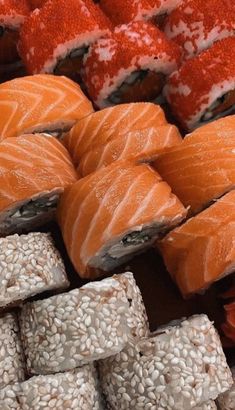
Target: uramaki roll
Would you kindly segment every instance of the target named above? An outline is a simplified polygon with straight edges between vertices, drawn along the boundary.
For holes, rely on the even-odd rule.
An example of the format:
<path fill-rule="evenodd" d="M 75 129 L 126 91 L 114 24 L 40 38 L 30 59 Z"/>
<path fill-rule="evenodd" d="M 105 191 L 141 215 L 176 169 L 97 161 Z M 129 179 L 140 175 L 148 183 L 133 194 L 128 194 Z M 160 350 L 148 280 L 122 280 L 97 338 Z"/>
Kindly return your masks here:
<path fill-rule="evenodd" d="M 98 270 L 109 271 L 130 259 L 136 254 L 142 252 L 151 246 L 159 235 L 176 225 L 186 216 L 186 210 L 176 196 L 172 193 L 170 188 L 153 169 L 146 165 L 136 165 L 126 161 L 118 161 L 93 173 L 82 179 L 66 190 L 61 199 L 58 210 L 58 219 L 66 247 L 71 260 L 75 268 L 81 277 L 93 277 L 99 274 Z"/>
<path fill-rule="evenodd" d="M 0 308 L 12 304 L 19 304 L 25 299 L 45 291 L 60 289 L 64 289 L 69 286 L 69 282 L 67 278 L 63 261 L 58 251 L 55 247 L 54 243 L 50 234 L 37 232 L 26 235 L 14 235 L 4 238 L 0 238 L 0 258 L 2 265 L 0 276 L 1 280 L 0 297 Z"/>
<path fill-rule="evenodd" d="M 181 51 L 180 47 L 170 40 L 169 41 L 160 30 L 152 24 L 147 22 L 139 21 L 116 27 L 113 33 L 96 41 L 91 47 L 84 59 L 84 68 L 82 72 L 83 81 L 87 89 L 88 93 L 96 105 L 100 108 L 122 103 L 145 101 L 152 101 L 161 96 L 162 89 L 166 81 L 166 76 L 176 70 L 180 63 L 181 57 Z"/>
<path fill-rule="evenodd" d="M 235 265 L 235 249 L 233 245 L 235 234 L 235 209 L 234 205 L 235 197 L 235 190 L 224 196 L 208 208 L 196 216 L 188 220 L 179 227 L 173 230 L 162 240 L 158 242 L 158 246 L 162 254 L 167 269 L 179 288 L 183 296 L 187 297 L 195 293 L 200 293 L 206 289 L 213 283 L 232 273 Z"/>
<path fill-rule="evenodd" d="M 149 0 L 132 1 L 134 0 L 126 0 L 124 3 L 123 0 L 100 0 L 100 6 L 102 9 L 114 24 L 114 25 L 125 24 L 129 23 L 133 21 L 143 20 L 147 20 L 153 18 L 156 14 L 159 8 L 160 0 L 156 0 L 151 7 Z"/>
<path fill-rule="evenodd" d="M 179 146 L 170 148 L 155 160 L 154 166 L 163 178 L 171 187 L 173 191 L 179 198 L 185 206 L 189 208 L 190 213 L 194 214 L 200 211 L 222 195 L 234 188 L 235 184 L 235 157 L 234 153 L 235 145 L 235 134 L 231 124 L 235 121 L 235 116 L 230 125 L 225 125 L 229 122 L 225 119 L 221 119 L 220 124 L 208 126 L 200 128 L 187 136 Z"/>
<path fill-rule="evenodd" d="M 182 138 L 177 128 L 172 125 L 159 126 L 161 127 L 144 128 L 143 130 L 131 131 L 119 137 L 109 140 L 106 144 L 98 145 L 98 144 L 84 154 L 79 164 L 78 171 L 80 175 L 85 176 L 98 169 L 108 165 L 113 162 L 119 160 L 130 160 L 137 164 L 140 163 L 148 163 L 153 161 L 166 150 L 166 148 L 181 144 Z"/>
<path fill-rule="evenodd" d="M 210 49 L 204 51 L 194 58 L 185 61 L 179 70 L 174 72 L 168 79 L 165 89 L 165 95 L 173 113 L 185 129 L 191 130 L 205 123 L 234 112 L 235 78 L 235 64 L 234 59 L 235 37 L 229 37 L 214 43 Z"/>
<path fill-rule="evenodd" d="M 19 51 L 29 74 L 44 73 L 51 73 L 63 75 L 69 75 L 70 70 L 80 72 L 84 54 L 88 51 L 90 44 L 109 31 L 109 27 L 105 23 L 105 18 L 100 18 L 100 14 L 96 6 L 91 2 L 80 0 L 52 0 L 45 3 L 43 7 L 32 12 L 30 16 L 22 27 L 20 35 Z M 58 22 L 61 28 L 58 31 Z"/>
<path fill-rule="evenodd" d="M 164 31 L 167 37 L 173 40 L 184 49 L 185 57 L 188 58 L 198 54 L 203 50 L 209 48 L 216 41 L 234 35 L 235 27 L 235 4 L 229 0 L 189 0 L 191 1 L 184 2 L 170 14 L 165 23 Z"/>
<path fill-rule="evenodd" d="M 83 93 L 77 84 L 65 77 L 58 77 L 51 75 L 45 75 L 37 75 L 19 78 L 0 84 L 0 141 L 6 138 L 15 137 L 24 133 L 37 132 L 46 132 L 51 133 L 56 136 L 60 136 L 63 131 L 67 131 L 74 125 L 76 121 L 88 115 L 94 111 L 92 105 Z"/>
<path fill-rule="evenodd" d="M 132 103 L 128 104 L 122 104 L 104 109 L 96 112 L 78 121 L 73 127 L 69 133 L 65 134 L 63 141 L 64 144 L 68 150 L 75 164 L 78 165 L 79 161 L 86 151 L 90 150 L 96 145 L 102 145 L 113 139 L 132 131 L 137 131 L 147 127 L 156 127 L 168 124 L 167 123 L 164 113 L 160 106 L 150 103 Z"/>
<path fill-rule="evenodd" d="M 67 151 L 59 141 L 49 135 L 41 134 L 35 134 L 12 138 L 8 138 L 1 142 L 0 147 L 0 161 L 1 165 L 0 182 L 1 189 L 0 204 L 0 236 L 31 229 L 53 219 L 59 198 L 64 189 L 77 180 L 77 175 Z"/>

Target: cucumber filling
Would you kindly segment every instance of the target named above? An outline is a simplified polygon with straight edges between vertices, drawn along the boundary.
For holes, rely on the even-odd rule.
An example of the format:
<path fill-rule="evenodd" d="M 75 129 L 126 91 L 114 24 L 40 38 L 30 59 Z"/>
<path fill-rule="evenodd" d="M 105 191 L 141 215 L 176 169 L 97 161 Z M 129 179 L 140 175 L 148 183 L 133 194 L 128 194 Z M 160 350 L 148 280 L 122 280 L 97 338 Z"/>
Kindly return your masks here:
<path fill-rule="evenodd" d="M 201 118 L 202 123 L 203 122 L 209 121 L 212 119 L 218 118 L 225 115 L 232 114 L 235 110 L 235 90 L 232 90 L 222 96 L 215 101 L 213 103 L 205 112 Z"/>

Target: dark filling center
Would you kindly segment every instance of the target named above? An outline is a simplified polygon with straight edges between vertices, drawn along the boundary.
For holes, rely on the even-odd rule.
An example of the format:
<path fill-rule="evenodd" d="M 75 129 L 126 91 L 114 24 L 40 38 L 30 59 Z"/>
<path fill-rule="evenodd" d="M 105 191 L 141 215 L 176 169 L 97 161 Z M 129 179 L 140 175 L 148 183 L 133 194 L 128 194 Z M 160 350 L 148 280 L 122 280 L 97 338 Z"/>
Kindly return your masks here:
<path fill-rule="evenodd" d="M 17 31 L 12 30 L 8 29 L 3 26 L 0 26 L 0 64 L 10 64 L 14 63 L 19 60 L 19 56 L 17 51 L 18 33 Z"/>
<path fill-rule="evenodd" d="M 162 73 L 158 73 L 148 70 L 141 70 L 134 72 L 122 83 L 120 87 L 109 96 L 108 101 L 114 104 L 136 102 L 148 101 L 152 101 L 157 98 L 160 94 L 163 88 L 165 81 L 165 77 Z"/>
<path fill-rule="evenodd" d="M 2 26 L 0 26 L 0 37 L 4 37 L 3 36 L 5 32 L 5 28 Z"/>
<path fill-rule="evenodd" d="M 122 243 L 124 246 L 137 245 L 142 244 L 149 241 L 151 238 L 150 236 L 141 231 L 136 231 L 138 232 L 133 232 L 127 235 L 122 239 Z"/>
<path fill-rule="evenodd" d="M 162 28 L 165 22 L 167 15 L 167 13 L 163 13 L 163 14 L 158 15 L 153 18 L 152 22 L 160 28 Z"/>
<path fill-rule="evenodd" d="M 221 116 L 226 113 L 232 114 L 235 110 L 235 90 L 232 90 L 225 94 L 219 98 L 206 110 L 201 119 L 202 122 L 207 121 L 211 119 L 216 117 Z"/>
<path fill-rule="evenodd" d="M 15 219 L 14 220 L 19 218 L 30 219 L 39 215 L 40 214 L 50 211 L 54 208 L 56 208 L 57 203 L 58 199 L 58 195 L 54 195 L 50 198 L 39 198 L 35 200 L 31 200 L 23 205 L 16 211 L 11 215 L 11 219 Z"/>
<path fill-rule="evenodd" d="M 83 59 L 84 55 L 88 52 L 88 47 L 84 47 L 74 50 L 68 55 L 63 59 L 58 61 L 58 63 L 54 70 L 54 74 L 59 75 L 63 75 L 68 77 L 79 83 L 81 83 L 82 79 L 81 81 L 80 71 L 83 65 Z"/>

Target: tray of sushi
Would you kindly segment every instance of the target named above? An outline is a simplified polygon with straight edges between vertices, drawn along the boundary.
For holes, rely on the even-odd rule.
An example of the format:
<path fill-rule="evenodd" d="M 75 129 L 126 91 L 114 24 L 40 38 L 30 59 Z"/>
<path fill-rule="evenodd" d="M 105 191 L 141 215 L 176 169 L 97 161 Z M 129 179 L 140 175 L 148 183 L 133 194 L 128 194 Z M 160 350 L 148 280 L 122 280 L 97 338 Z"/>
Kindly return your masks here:
<path fill-rule="evenodd" d="M 235 85 L 235 0 L 0 0 L 0 410 L 235 410 Z"/>

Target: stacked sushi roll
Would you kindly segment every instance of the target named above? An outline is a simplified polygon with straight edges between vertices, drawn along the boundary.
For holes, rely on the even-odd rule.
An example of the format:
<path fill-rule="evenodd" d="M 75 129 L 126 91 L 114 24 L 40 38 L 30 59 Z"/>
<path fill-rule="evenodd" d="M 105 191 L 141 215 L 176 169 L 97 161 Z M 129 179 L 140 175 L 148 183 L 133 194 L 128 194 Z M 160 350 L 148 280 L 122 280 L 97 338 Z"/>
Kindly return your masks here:
<path fill-rule="evenodd" d="M 160 97 L 163 87 L 166 81 L 166 77 L 179 67 L 181 56 L 181 49 L 174 43 L 166 38 L 162 32 L 156 27 L 150 23 L 139 21 L 116 27 L 113 33 L 98 40 L 91 46 L 88 53 L 84 59 L 84 67 L 82 73 L 83 80 L 89 95 L 95 103 L 97 107 L 101 108 L 127 102 L 150 101 Z"/>

